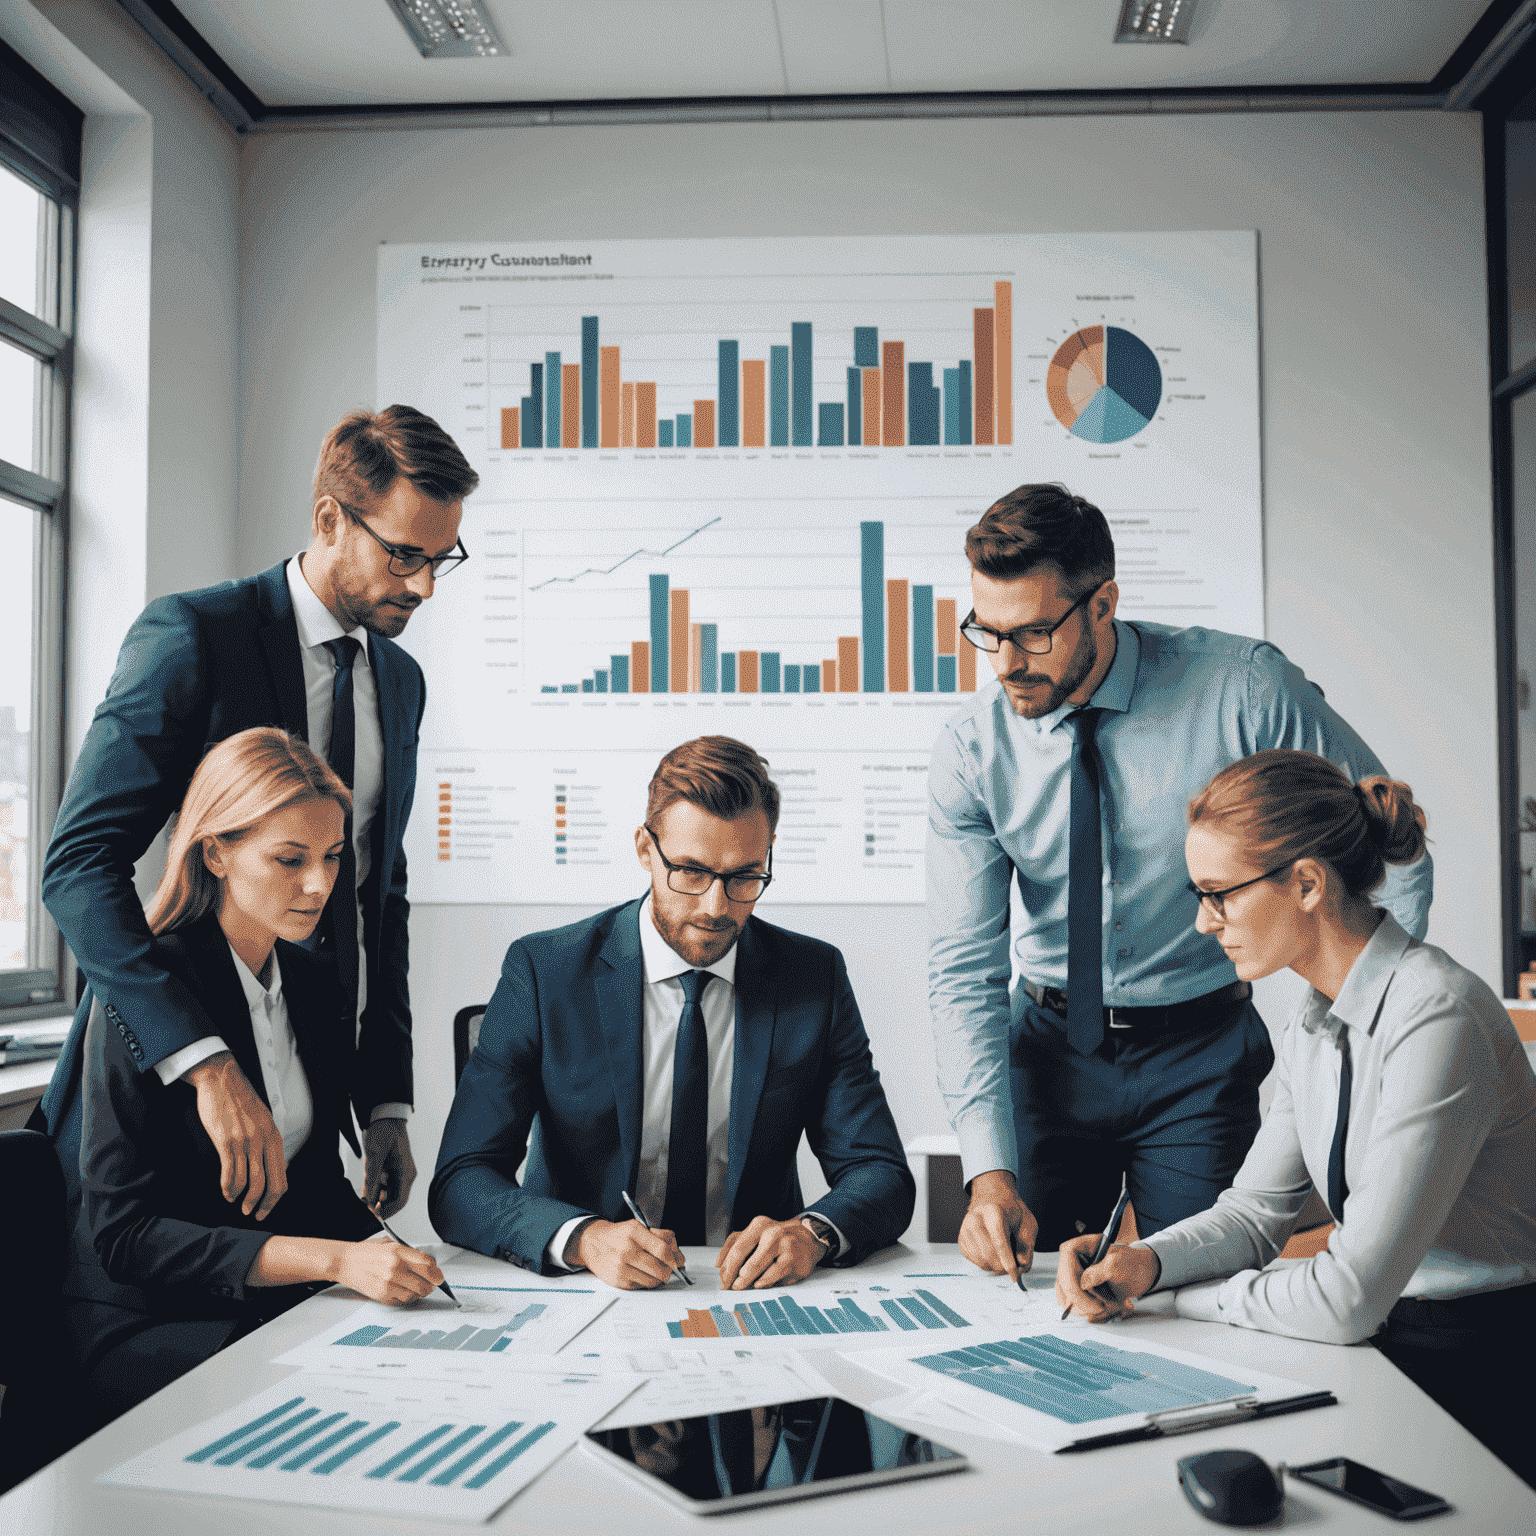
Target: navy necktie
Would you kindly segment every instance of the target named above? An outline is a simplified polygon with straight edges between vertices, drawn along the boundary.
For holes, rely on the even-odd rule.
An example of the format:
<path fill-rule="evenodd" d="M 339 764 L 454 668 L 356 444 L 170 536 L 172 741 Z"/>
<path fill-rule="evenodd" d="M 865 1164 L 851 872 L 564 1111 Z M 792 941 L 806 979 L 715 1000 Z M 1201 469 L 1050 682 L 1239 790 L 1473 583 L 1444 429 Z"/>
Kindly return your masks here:
<path fill-rule="evenodd" d="M 1328 1205 L 1336 1223 L 1341 1221 L 1345 1202 L 1348 1193 L 1344 1166 L 1352 1085 L 1352 1060 L 1347 1026 L 1341 1026 L 1338 1037 L 1341 1056 L 1340 1073 L 1340 1089 L 1336 1125 L 1330 1152 L 1328 1172 Z"/>
<path fill-rule="evenodd" d="M 679 1245 L 699 1245 L 706 1241 L 705 1202 L 706 1193 L 709 1068 L 708 1042 L 700 999 L 712 973 L 695 969 L 680 976 L 685 1001 L 678 1025 L 674 1052 L 671 1119 L 668 1149 L 668 1177 L 662 1227 L 672 1230 Z"/>
<path fill-rule="evenodd" d="M 1068 717 L 1076 726 L 1070 773 L 1067 1028 L 1068 1044 L 1082 1055 L 1092 1054 L 1102 1045 L 1104 1036 L 1102 962 L 1102 863 L 1099 759 L 1094 736 L 1101 710 L 1085 707 Z"/>
<path fill-rule="evenodd" d="M 344 841 L 336 880 L 323 918 L 336 959 L 337 976 L 342 990 L 343 1016 L 349 1027 L 355 1025 L 358 984 L 356 865 L 352 837 L 352 816 L 345 819 Z M 331 767 L 350 789 L 353 784 L 355 761 L 355 717 L 353 669 L 362 645 L 350 636 L 323 642 L 335 665 L 332 693 L 331 731 L 326 756 Z"/>

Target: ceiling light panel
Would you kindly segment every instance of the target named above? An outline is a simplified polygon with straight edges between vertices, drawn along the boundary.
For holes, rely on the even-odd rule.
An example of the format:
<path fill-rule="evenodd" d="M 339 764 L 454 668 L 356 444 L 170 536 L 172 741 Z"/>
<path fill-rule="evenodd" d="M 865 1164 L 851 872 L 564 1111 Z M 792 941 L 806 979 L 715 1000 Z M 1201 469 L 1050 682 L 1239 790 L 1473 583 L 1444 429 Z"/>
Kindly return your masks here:
<path fill-rule="evenodd" d="M 1149 43 L 1186 44 L 1197 0 L 1122 0 L 1114 41 L 1118 43 Z"/>
<path fill-rule="evenodd" d="M 505 57 L 508 51 L 487 11 L 484 0 L 387 0 L 424 58 Z"/>

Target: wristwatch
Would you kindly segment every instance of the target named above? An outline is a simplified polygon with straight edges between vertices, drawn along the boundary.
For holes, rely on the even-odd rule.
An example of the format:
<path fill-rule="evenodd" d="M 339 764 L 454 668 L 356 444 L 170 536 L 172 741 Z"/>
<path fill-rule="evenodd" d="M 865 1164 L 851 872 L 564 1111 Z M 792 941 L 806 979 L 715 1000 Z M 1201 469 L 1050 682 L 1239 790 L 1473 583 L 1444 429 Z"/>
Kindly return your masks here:
<path fill-rule="evenodd" d="M 836 1250 L 839 1245 L 835 1229 L 823 1219 L 815 1215 L 804 1215 L 799 1219 L 816 1241 L 821 1244 L 828 1254 Z"/>

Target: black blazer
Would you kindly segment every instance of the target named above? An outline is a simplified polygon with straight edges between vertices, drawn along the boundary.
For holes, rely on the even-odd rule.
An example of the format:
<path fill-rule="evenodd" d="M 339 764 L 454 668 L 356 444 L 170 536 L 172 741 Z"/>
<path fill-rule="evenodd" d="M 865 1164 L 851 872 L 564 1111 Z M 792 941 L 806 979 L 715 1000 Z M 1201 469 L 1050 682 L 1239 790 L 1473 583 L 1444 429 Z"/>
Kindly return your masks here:
<path fill-rule="evenodd" d="M 79 752 L 54 827 L 42 873 L 42 897 L 137 1068 L 144 1069 L 217 1030 L 197 998 L 157 961 L 132 879 L 134 864 L 179 807 L 193 773 L 209 747 L 252 726 L 277 726 L 307 741 L 307 706 L 296 623 L 283 562 L 257 576 L 158 599 L 145 609 L 126 635 L 111 682 Z M 348 1084 L 359 1122 L 366 1127 L 376 1104 L 412 1101 L 406 874 L 401 842 L 414 795 L 418 732 L 426 695 L 422 672 L 413 658 L 387 638 L 370 638 L 383 740 L 383 785 L 373 826 L 371 874 L 360 892 L 367 957 L 367 998 Z M 73 1154 L 72 1128 L 59 1135 L 74 1106 L 88 1009 L 82 1007 L 40 1108 L 65 1160 Z"/>
<path fill-rule="evenodd" d="M 586 1213 L 617 1221 L 629 1219 L 620 1192 L 636 1184 L 640 1153 L 644 1063 L 640 902 L 634 902 L 566 927 L 526 937 L 511 945 L 447 1122 L 428 1201 L 434 1227 L 447 1240 L 543 1273 L 547 1243 L 565 1221 Z M 803 1133 L 832 1188 L 810 1208 L 837 1225 L 851 1246 L 837 1263 L 851 1264 L 897 1240 L 909 1223 L 915 1187 L 840 954 L 832 945 L 770 925 L 753 916 L 738 939 L 734 1048 L 729 1127 L 728 1180 L 733 1227 L 739 1230 L 759 1214 L 783 1221 L 804 1209 L 795 1163 Z M 536 1120 L 538 1127 L 520 1185 L 515 1177 Z"/>
<path fill-rule="evenodd" d="M 125 1040 L 94 1010 L 85 1057 L 82 1142 L 77 1172 L 80 1199 L 63 1290 L 67 1299 L 96 1302 L 155 1321 L 246 1316 L 249 1309 L 276 1310 L 274 1288 L 245 1288 L 245 1274 L 268 1235 L 281 1234 L 356 1241 L 380 1230 L 344 1175 L 337 1138 L 348 1109 L 344 1083 L 349 1043 L 338 1014 L 336 985 L 328 964 L 279 939 L 284 998 L 314 1105 L 313 1129 L 289 1167 L 289 1189 L 263 1223 L 245 1215 L 220 1194 L 218 1157 L 197 1116 L 194 1088 L 183 1081 L 164 1086 L 155 1072 L 141 1072 Z M 153 957 L 205 1010 L 259 1095 L 267 1097 L 245 996 L 220 926 L 212 916 L 154 940 Z M 104 1332 L 120 1337 L 125 1318 L 93 1311 Z"/>

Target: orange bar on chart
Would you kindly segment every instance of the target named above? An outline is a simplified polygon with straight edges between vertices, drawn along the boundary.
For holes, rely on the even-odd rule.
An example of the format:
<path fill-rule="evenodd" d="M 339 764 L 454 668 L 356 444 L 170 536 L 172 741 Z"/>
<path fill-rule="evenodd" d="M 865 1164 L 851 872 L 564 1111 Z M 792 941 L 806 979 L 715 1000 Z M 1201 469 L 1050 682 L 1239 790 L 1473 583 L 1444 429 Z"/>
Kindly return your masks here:
<path fill-rule="evenodd" d="M 832 693 L 836 691 L 837 674 L 837 663 L 832 658 L 822 661 L 821 668 L 822 679 L 821 692 L 826 693 Z"/>
<path fill-rule="evenodd" d="M 720 1333 L 710 1311 L 688 1308 L 686 1321 L 682 1325 L 683 1337 L 702 1338 L 720 1338 Z"/>
<path fill-rule="evenodd" d="M 616 448 L 620 446 L 621 410 L 620 349 L 616 347 L 600 347 L 600 448 Z"/>
<path fill-rule="evenodd" d="M 580 448 L 581 402 L 581 369 L 579 364 L 566 364 L 561 367 L 561 447 L 569 449 Z"/>
<path fill-rule="evenodd" d="M 625 381 L 621 383 L 621 420 L 620 447 L 635 447 L 635 403 L 636 387 L 633 382 Z"/>
<path fill-rule="evenodd" d="M 637 448 L 653 448 L 657 447 L 656 414 L 656 384 L 652 382 L 640 382 L 635 385 L 635 440 Z"/>
<path fill-rule="evenodd" d="M 743 693 L 759 693 L 759 651 L 742 649 L 738 651 L 738 692 Z"/>
<path fill-rule="evenodd" d="M 712 448 L 716 446 L 715 437 L 716 424 L 715 411 L 715 402 L 711 400 L 694 400 L 693 405 L 693 447 L 698 448 Z"/>
<path fill-rule="evenodd" d="M 672 588 L 670 594 L 671 600 L 669 642 L 669 692 L 688 693 L 688 670 L 690 639 L 690 594 L 688 589 Z"/>
<path fill-rule="evenodd" d="M 910 692 L 909 644 L 909 582 L 905 579 L 887 579 L 886 584 L 887 608 L 887 687 L 890 692 Z"/>
<path fill-rule="evenodd" d="M 520 444 L 520 408 L 503 408 L 500 413 L 501 426 L 500 445 L 503 450 L 519 448 Z"/>
<path fill-rule="evenodd" d="M 965 693 L 977 691 L 977 649 L 968 642 L 958 648 L 958 675 L 959 691 Z"/>
<path fill-rule="evenodd" d="M 687 692 L 696 693 L 701 691 L 702 627 L 700 623 L 690 623 Z"/>
<path fill-rule="evenodd" d="M 635 641 L 631 643 L 630 693 L 648 693 L 650 689 L 650 641 Z"/>
<path fill-rule="evenodd" d="M 882 441 L 885 446 L 904 446 L 906 442 L 905 379 L 904 342 L 882 342 L 882 378 L 883 384 Z"/>
<path fill-rule="evenodd" d="M 1013 440 L 1011 293 L 1011 282 L 999 281 L 995 283 L 995 344 L 997 443 L 1001 445 L 1011 445 Z"/>
<path fill-rule="evenodd" d="M 837 692 L 858 692 L 860 683 L 859 674 L 859 637 L 838 637 Z"/>
<path fill-rule="evenodd" d="M 939 599 L 936 603 L 936 653 L 942 655 L 957 655 L 958 636 L 957 619 L 957 604 L 955 599 Z"/>
<path fill-rule="evenodd" d="M 881 411 L 882 393 L 881 370 L 877 368 L 865 368 L 862 375 L 863 408 L 862 412 L 863 446 L 881 446 Z"/>
<path fill-rule="evenodd" d="M 766 363 L 762 360 L 742 360 L 742 444 L 746 447 L 766 447 Z"/>
<path fill-rule="evenodd" d="M 994 311 L 989 308 L 974 309 L 974 442 L 978 445 L 993 445 L 995 441 L 995 406 Z"/>

